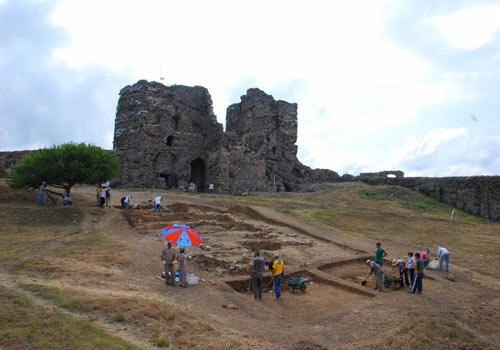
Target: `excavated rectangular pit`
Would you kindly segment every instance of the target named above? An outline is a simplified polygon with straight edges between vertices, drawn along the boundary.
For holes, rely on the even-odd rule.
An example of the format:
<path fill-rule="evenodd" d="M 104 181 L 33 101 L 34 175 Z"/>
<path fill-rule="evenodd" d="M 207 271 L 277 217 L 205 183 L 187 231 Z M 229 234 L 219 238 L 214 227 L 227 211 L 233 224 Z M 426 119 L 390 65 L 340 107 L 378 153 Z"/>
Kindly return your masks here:
<path fill-rule="evenodd" d="M 351 282 L 361 287 L 361 281 L 365 278 L 369 271 L 369 268 L 366 263 L 366 257 L 356 258 L 342 261 L 329 263 L 319 266 L 318 269 L 319 270 L 343 280 Z M 384 260 L 384 267 L 387 274 L 399 280 L 399 273 L 397 269 L 393 270 L 389 261 Z M 375 285 L 375 278 L 373 273 L 368 279 L 365 288 L 370 289 L 374 289 Z M 398 284 L 398 288 L 384 288 L 385 291 L 394 291 L 400 288 Z"/>
<path fill-rule="evenodd" d="M 246 293 L 250 292 L 250 285 L 251 281 L 250 277 L 242 276 L 230 280 L 226 280 L 226 284 L 227 284 L 234 290 L 240 293 Z M 289 279 L 301 276 L 306 278 L 316 284 L 320 280 L 307 271 L 303 270 L 295 271 L 286 275 L 285 278 Z M 272 285 L 271 283 L 272 279 L 270 275 L 264 275 L 264 281 L 263 285 L 264 287 L 264 291 L 268 291 L 272 289 Z"/>

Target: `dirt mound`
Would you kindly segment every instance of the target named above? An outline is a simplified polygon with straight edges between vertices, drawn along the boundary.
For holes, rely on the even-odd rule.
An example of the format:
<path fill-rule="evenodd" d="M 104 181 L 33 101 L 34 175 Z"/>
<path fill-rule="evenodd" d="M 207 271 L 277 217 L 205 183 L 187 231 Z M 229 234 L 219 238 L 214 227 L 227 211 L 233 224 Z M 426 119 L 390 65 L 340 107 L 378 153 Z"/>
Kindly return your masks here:
<path fill-rule="evenodd" d="M 243 241 L 243 246 L 247 249 L 252 250 L 250 251 L 263 250 L 267 250 L 274 251 L 280 249 L 282 246 L 280 242 L 268 240 L 249 240 L 244 242 Z"/>

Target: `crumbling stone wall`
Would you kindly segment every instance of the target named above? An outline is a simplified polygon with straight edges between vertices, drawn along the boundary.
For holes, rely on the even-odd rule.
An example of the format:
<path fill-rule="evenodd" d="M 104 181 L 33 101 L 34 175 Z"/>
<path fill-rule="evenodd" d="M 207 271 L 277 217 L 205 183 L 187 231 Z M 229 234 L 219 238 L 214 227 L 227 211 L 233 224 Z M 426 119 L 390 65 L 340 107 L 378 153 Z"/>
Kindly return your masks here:
<path fill-rule="evenodd" d="M 369 173 L 360 173 L 359 178 L 359 180 L 364 181 L 368 181 L 372 179 L 376 180 L 380 178 L 403 178 L 405 173 L 399 170 L 394 170 L 392 171 L 371 172 Z"/>
<path fill-rule="evenodd" d="M 115 124 L 114 152 L 121 161 L 120 181 L 123 185 L 147 187 L 185 187 L 191 182 L 196 183 L 199 191 L 205 191 L 209 183 L 213 183 L 217 192 L 239 193 L 246 191 L 303 190 L 309 183 L 329 181 L 335 181 L 340 177 L 334 171 L 323 169 L 314 170 L 300 163 L 297 158 L 297 105 L 277 100 L 258 89 L 249 89 L 239 102 L 227 108 L 227 131 L 225 132 L 213 113 L 211 97 L 204 87 L 168 86 L 143 80 L 121 90 Z"/>
<path fill-rule="evenodd" d="M 220 148 L 223 131 L 222 125 L 218 123 L 212 109 L 212 102 L 208 91 L 202 87 L 173 86 L 167 87 L 161 84 L 142 80 L 121 90 L 115 123 L 114 152 L 121 161 L 120 182 L 125 185 L 143 187 L 186 186 L 192 181 L 191 164 L 199 164 L 201 182 L 214 181 L 211 167 L 207 167 L 211 153 Z"/>
<path fill-rule="evenodd" d="M 397 185 L 409 188 L 465 211 L 488 219 L 497 221 L 500 220 L 500 176 L 482 176 L 460 177 L 445 177 L 441 178 L 425 177 L 389 178 L 385 172 L 380 172 L 379 178 L 374 175 L 367 177 L 359 177 L 363 182 L 375 185 Z"/>

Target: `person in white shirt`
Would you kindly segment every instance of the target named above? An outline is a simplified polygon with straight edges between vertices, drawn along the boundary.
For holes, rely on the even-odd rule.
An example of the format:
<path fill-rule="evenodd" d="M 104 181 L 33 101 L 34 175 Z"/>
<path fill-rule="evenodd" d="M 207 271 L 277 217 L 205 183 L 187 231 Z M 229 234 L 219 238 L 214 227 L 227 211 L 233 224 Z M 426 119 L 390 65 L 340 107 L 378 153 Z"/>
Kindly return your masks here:
<path fill-rule="evenodd" d="M 153 201 L 154 203 L 154 209 L 156 213 L 160 213 L 161 203 L 161 196 L 156 196 Z"/>
<path fill-rule="evenodd" d="M 111 190 L 110 189 L 110 187 L 101 186 L 100 199 L 100 208 L 103 208 L 106 201 L 107 191 Z"/>
<path fill-rule="evenodd" d="M 439 263 L 439 270 L 442 270 L 443 265 L 443 261 L 446 261 L 446 272 L 449 272 L 449 257 L 450 253 L 449 252 L 446 248 L 439 246 L 437 248 L 437 252 Z"/>
<path fill-rule="evenodd" d="M 132 195 L 128 194 L 125 196 L 124 203 L 124 208 L 126 209 L 128 208 L 131 196 Z"/>
<path fill-rule="evenodd" d="M 408 252 L 408 259 L 406 264 L 406 268 L 408 272 L 410 285 L 411 286 L 413 285 L 415 277 L 415 263 L 416 263 L 413 252 Z"/>

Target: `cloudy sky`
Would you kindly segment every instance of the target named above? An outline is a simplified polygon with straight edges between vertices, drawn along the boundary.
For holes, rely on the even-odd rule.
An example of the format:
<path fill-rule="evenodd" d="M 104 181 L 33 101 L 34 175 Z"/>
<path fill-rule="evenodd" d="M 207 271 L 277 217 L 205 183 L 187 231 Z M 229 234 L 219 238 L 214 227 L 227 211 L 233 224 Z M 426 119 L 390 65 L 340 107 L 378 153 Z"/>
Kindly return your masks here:
<path fill-rule="evenodd" d="M 401 169 L 408 175 L 440 176 L 500 174 L 500 1 L 420 0 L 366 1 L 220 1 L 28 0 L 0 0 L 0 151 L 30 149 L 71 141 L 85 141 L 111 150 L 116 106 L 120 89 L 141 79 L 160 81 L 160 64 L 167 84 L 202 85 L 210 90 L 219 122 L 225 123 L 225 109 L 251 87 L 259 87 L 276 98 L 299 104 L 299 160 L 312 167 L 330 168 L 340 173 Z"/>

